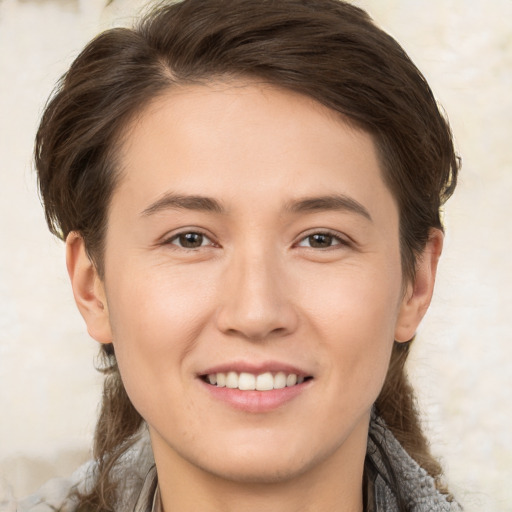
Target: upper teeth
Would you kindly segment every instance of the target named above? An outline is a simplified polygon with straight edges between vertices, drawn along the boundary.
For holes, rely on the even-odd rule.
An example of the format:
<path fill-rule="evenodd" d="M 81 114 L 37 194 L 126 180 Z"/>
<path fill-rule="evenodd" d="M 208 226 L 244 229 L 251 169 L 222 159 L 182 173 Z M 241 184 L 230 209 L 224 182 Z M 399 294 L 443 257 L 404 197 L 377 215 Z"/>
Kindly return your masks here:
<path fill-rule="evenodd" d="M 270 372 L 268 372 L 257 375 L 245 372 L 239 373 L 232 371 L 227 373 L 221 372 L 206 375 L 209 383 L 218 387 L 224 387 L 242 390 L 251 390 L 266 391 L 276 389 L 280 389 L 302 383 L 304 381 L 304 377 L 293 374 L 286 374 L 283 372 L 279 372 L 274 375 Z"/>

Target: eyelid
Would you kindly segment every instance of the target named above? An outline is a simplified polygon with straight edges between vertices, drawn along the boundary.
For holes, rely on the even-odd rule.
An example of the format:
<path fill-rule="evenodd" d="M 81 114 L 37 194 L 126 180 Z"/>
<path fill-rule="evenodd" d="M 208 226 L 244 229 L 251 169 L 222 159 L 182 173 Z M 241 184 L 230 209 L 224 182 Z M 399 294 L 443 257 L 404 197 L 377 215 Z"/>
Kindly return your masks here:
<path fill-rule="evenodd" d="M 324 228 L 314 228 L 305 233 L 301 234 L 294 246 L 299 247 L 304 247 L 309 249 L 320 250 L 326 250 L 340 246 L 352 246 L 354 243 L 351 238 L 344 234 L 338 231 L 330 229 Z M 312 236 L 317 234 L 326 235 L 333 237 L 339 242 L 335 244 L 323 249 L 316 248 L 305 246 L 301 246 L 300 243 Z"/>
<path fill-rule="evenodd" d="M 177 249 L 189 251 L 196 250 L 203 247 L 220 247 L 213 236 L 205 230 L 194 226 L 188 226 L 190 227 L 180 228 L 169 233 L 163 236 L 159 245 L 164 245 L 173 247 Z M 199 234 L 206 238 L 210 243 L 201 246 L 196 248 L 190 248 L 182 247 L 173 242 L 181 236 L 190 233 Z"/>

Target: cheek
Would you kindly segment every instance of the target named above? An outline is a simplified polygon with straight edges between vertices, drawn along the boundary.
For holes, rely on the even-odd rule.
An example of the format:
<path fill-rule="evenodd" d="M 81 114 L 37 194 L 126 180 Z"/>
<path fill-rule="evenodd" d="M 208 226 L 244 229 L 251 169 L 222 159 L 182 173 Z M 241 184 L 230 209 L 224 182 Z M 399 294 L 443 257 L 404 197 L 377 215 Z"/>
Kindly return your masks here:
<path fill-rule="evenodd" d="M 125 387 L 132 401 L 144 417 L 144 408 L 150 407 L 152 397 L 148 396 L 147 389 L 175 389 L 187 367 L 182 363 L 188 353 L 192 350 L 211 308 L 211 286 L 200 286 L 185 273 L 173 273 L 164 269 L 151 273 L 133 269 L 125 270 L 116 274 L 111 272 L 107 290 L 110 320 L 116 356 Z"/>
<path fill-rule="evenodd" d="M 109 280 L 107 291 L 109 307 L 109 313 L 115 340 L 119 344 L 124 344 L 131 340 L 145 345 L 147 343 L 156 348 L 160 342 L 167 348 L 170 341 L 182 340 L 183 344 L 201 324 L 201 319 L 211 307 L 214 277 L 191 272 L 176 266 L 161 265 L 155 268 L 138 268 L 126 269 Z"/>
<path fill-rule="evenodd" d="M 318 328 L 351 339 L 358 339 L 365 344 L 370 344 L 387 337 L 393 338 L 394 328 L 398 313 L 401 294 L 401 280 L 400 267 L 396 265 L 374 265 L 374 267 L 353 264 L 335 271 L 317 272 L 308 282 L 304 282 L 300 294 L 304 300 L 304 306 L 313 324 Z"/>
<path fill-rule="evenodd" d="M 356 407 L 363 404 L 365 396 L 368 403 L 372 403 L 379 393 L 386 375 L 394 339 L 394 332 L 398 311 L 398 304 L 401 291 L 401 275 L 398 267 L 388 272 L 364 272 L 354 267 L 343 273 L 339 273 L 336 280 L 332 275 L 328 286 L 323 289 L 310 289 L 308 295 L 308 314 L 317 339 L 323 344 L 322 357 L 331 359 L 329 377 L 332 393 L 340 393 Z M 340 397 L 339 403 L 347 402 Z"/>

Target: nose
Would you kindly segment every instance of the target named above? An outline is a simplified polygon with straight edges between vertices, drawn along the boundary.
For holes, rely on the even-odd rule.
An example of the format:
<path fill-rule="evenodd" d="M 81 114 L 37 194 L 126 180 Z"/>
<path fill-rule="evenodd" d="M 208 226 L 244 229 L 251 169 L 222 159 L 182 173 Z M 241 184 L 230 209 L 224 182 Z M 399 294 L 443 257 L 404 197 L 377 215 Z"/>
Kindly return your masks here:
<path fill-rule="evenodd" d="M 225 274 L 221 304 L 218 310 L 216 319 L 218 329 L 227 334 L 241 337 L 253 341 L 261 341 L 275 337 L 285 336 L 294 332 L 298 324 L 298 318 L 297 311 L 291 299 L 293 292 L 281 262 L 269 253 L 253 254 L 235 257 L 229 264 Z"/>

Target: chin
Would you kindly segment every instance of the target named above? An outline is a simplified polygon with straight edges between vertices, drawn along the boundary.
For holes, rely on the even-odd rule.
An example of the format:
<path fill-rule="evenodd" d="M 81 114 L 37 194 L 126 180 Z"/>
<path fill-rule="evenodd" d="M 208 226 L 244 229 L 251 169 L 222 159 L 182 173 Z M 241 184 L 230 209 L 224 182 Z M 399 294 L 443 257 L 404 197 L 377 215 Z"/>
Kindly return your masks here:
<path fill-rule="evenodd" d="M 262 484 L 276 484 L 292 481 L 320 466 L 336 453 L 339 446 L 335 441 L 332 445 L 320 447 L 313 445 L 308 446 L 307 439 L 298 444 L 285 444 L 281 439 L 277 446 L 273 443 L 269 446 L 263 446 L 261 442 L 250 446 L 241 445 L 235 450 L 236 443 L 230 444 L 229 449 L 210 451 L 208 459 L 196 453 L 196 457 L 188 457 L 189 463 L 215 477 L 236 483 L 257 485 Z"/>
<path fill-rule="evenodd" d="M 294 480 L 307 472 L 311 467 L 315 465 L 314 461 L 307 462 L 298 462 L 290 463 L 289 459 L 281 458 L 280 461 L 259 460 L 225 461 L 221 466 L 215 465 L 201 468 L 209 473 L 226 481 L 230 481 L 236 483 L 250 485 L 260 485 L 279 484 Z"/>

